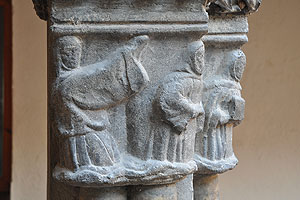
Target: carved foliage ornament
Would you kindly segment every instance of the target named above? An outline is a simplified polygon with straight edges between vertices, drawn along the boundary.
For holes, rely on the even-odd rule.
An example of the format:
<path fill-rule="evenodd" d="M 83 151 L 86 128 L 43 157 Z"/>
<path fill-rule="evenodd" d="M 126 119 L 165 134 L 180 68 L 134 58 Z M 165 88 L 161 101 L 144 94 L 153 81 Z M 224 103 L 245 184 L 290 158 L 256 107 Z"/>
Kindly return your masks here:
<path fill-rule="evenodd" d="M 207 3 L 208 11 L 210 14 L 225 13 L 236 13 L 245 14 L 254 12 L 257 10 L 261 3 L 261 0 L 208 0 Z"/>
<path fill-rule="evenodd" d="M 35 8 L 36 14 L 41 18 L 39 19 L 46 20 L 47 20 L 48 16 L 47 7 L 48 7 L 47 2 L 47 0 L 32 0 L 34 5 L 34 10 Z"/>

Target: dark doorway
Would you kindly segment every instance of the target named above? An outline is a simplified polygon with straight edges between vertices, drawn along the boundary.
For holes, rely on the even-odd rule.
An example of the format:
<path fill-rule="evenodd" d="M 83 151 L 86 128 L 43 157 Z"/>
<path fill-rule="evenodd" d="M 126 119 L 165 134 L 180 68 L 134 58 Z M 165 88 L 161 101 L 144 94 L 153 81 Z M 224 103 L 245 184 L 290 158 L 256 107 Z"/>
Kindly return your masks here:
<path fill-rule="evenodd" d="M 12 122 L 12 57 L 12 23 L 11 4 L 11 0 L 0 0 L 0 199 L 4 199 L 9 198 L 10 183 L 11 177 L 11 144 Z"/>

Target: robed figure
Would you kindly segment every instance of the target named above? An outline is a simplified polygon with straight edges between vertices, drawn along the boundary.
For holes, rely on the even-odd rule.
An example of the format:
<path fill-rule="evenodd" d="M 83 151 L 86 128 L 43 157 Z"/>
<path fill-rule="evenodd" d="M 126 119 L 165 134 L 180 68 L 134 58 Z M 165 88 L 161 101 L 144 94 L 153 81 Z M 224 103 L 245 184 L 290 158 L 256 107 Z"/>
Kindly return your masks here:
<path fill-rule="evenodd" d="M 201 100 L 202 92 L 202 80 L 201 76 L 204 63 L 204 46 L 202 41 L 192 42 L 188 47 L 187 56 L 187 60 L 183 66 L 178 70 L 167 75 L 162 81 L 157 90 L 156 98 L 154 102 L 154 113 L 156 114 L 158 123 L 152 130 L 154 137 L 153 141 L 152 159 L 164 161 L 186 163 L 193 160 L 194 145 L 196 133 L 201 131 L 203 125 L 204 111 Z"/>
<path fill-rule="evenodd" d="M 59 160 L 58 167 L 75 171 L 80 169 L 97 170 L 97 167 L 111 166 L 120 161 L 120 153 L 112 134 L 108 131 L 110 126 L 109 117 L 107 110 L 115 106 L 124 102 L 133 95 L 141 91 L 149 80 L 146 71 L 138 60 L 139 53 L 144 47 L 148 40 L 148 36 L 139 36 L 134 38 L 122 47 L 113 52 L 104 60 L 100 62 L 86 66 L 80 66 L 82 47 L 81 41 L 78 37 L 72 36 L 65 36 L 58 39 L 57 60 L 58 68 L 57 72 L 58 76 L 52 90 L 53 106 L 55 117 L 54 126 L 58 143 Z"/>

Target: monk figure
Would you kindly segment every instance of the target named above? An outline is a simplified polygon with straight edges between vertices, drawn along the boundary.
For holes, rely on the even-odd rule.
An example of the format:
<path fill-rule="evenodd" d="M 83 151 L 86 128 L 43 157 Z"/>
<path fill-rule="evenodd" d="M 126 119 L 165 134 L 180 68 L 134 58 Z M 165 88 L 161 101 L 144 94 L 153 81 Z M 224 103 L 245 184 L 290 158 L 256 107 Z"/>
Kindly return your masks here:
<path fill-rule="evenodd" d="M 152 159 L 165 161 L 186 163 L 194 159 L 193 158 L 195 135 L 201 129 L 203 124 L 204 110 L 201 102 L 202 84 L 202 80 L 201 76 L 204 64 L 204 46 L 201 40 L 191 43 L 188 47 L 188 58 L 183 67 L 178 70 L 167 75 L 162 81 L 157 90 L 156 98 L 154 102 L 154 113 L 158 114 L 158 124 L 156 124 L 152 131 L 154 136 L 153 144 Z"/>
<path fill-rule="evenodd" d="M 54 100 L 52 105 L 55 112 L 55 119 L 54 124 L 58 145 L 60 158 L 58 165 L 61 168 L 68 169 L 72 171 L 76 171 L 82 169 L 96 170 L 97 167 L 111 166 L 120 161 L 120 153 L 117 145 L 111 133 L 108 131 L 110 126 L 109 117 L 107 110 L 128 100 L 129 98 L 143 89 L 149 80 L 146 71 L 138 60 L 138 56 L 149 40 L 148 36 L 139 36 L 134 38 L 122 47 L 113 52 L 103 61 L 86 66 L 81 67 L 80 64 L 82 49 L 82 42 L 78 37 L 72 36 L 63 36 L 57 40 L 58 44 L 57 54 L 58 76 L 52 90 Z"/>

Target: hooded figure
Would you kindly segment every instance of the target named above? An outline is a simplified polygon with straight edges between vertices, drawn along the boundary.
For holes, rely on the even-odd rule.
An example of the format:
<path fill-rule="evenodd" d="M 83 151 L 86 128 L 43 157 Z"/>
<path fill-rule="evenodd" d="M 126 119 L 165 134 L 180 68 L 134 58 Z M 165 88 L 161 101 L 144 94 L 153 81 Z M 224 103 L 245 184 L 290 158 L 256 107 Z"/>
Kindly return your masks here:
<path fill-rule="evenodd" d="M 188 47 L 188 58 L 181 70 L 176 71 L 166 76 L 162 81 L 157 90 L 156 98 L 154 102 L 154 113 L 156 113 L 158 117 L 156 117 L 159 124 L 155 125 L 152 131 L 154 136 L 153 142 L 152 159 L 164 161 L 187 163 L 193 159 L 195 135 L 200 130 L 202 129 L 203 121 L 203 116 L 204 110 L 201 102 L 202 84 L 202 80 L 201 76 L 204 65 L 204 46 L 202 41 L 192 42 Z"/>
<path fill-rule="evenodd" d="M 203 132 L 197 135 L 195 149 L 195 160 L 198 166 L 199 173 L 207 174 L 214 173 L 221 173 L 233 168 L 238 162 L 234 154 L 232 146 L 232 129 L 241 122 L 244 117 L 244 108 L 245 102 L 241 95 L 241 87 L 239 82 L 242 76 L 246 62 L 246 58 L 244 54 L 241 50 L 233 50 L 225 56 L 224 64 L 215 69 L 214 75 L 204 80 L 203 98 L 203 102 L 205 110 L 205 120 Z"/>
<path fill-rule="evenodd" d="M 111 166 L 120 161 L 120 154 L 114 139 L 108 130 L 110 124 L 109 120 L 108 109 L 125 101 L 133 95 L 142 90 L 148 81 L 148 76 L 145 70 L 136 57 L 145 46 L 149 38 L 146 36 L 139 36 L 132 39 L 124 46 L 109 55 L 109 57 L 101 62 L 82 67 L 80 65 L 82 47 L 81 40 L 74 36 L 65 36 L 57 39 L 58 45 L 57 53 L 58 57 L 58 77 L 53 85 L 52 96 L 55 100 L 53 106 L 55 117 L 54 125 L 59 143 L 59 152 L 60 156 L 59 167 L 75 171 L 82 168 L 94 169 L 95 166 Z"/>

